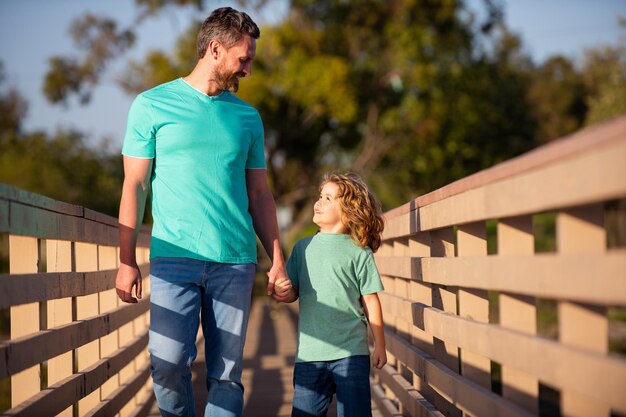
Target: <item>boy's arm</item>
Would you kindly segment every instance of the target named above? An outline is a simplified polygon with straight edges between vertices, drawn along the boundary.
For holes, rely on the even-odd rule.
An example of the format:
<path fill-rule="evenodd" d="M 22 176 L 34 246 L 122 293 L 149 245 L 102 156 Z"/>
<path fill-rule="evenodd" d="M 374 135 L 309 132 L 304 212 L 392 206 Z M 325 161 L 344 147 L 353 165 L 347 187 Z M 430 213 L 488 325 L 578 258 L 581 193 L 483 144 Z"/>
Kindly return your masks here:
<path fill-rule="evenodd" d="M 374 344 L 374 350 L 372 354 L 372 365 L 380 370 L 385 365 L 387 361 L 382 310 L 380 302 L 377 293 L 362 295 L 361 299 L 365 314 L 373 334 Z"/>

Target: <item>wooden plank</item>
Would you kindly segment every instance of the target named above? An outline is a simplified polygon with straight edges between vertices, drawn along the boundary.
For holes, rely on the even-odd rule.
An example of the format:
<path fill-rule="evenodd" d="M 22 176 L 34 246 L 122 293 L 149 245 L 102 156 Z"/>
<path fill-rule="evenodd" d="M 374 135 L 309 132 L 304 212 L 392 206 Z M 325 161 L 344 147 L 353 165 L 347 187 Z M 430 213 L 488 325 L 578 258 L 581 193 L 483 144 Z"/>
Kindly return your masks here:
<path fill-rule="evenodd" d="M 128 417 L 145 417 L 149 415 L 150 411 L 154 404 L 156 399 L 153 391 L 150 386 L 143 391 L 139 393 L 144 395 L 141 398 L 136 407 Z"/>
<path fill-rule="evenodd" d="M 147 344 L 148 336 L 146 331 L 145 333 L 124 346 L 113 355 L 100 360 L 80 373 L 74 374 L 51 386 L 18 406 L 4 412 L 2 416 L 32 416 L 55 415 L 86 396 L 92 395 L 102 383 L 120 371 L 124 365 L 130 361 L 142 351 Z"/>
<path fill-rule="evenodd" d="M 117 267 L 117 252 L 115 247 L 109 246 L 98 246 L 98 269 L 110 270 Z M 99 303 L 99 310 L 101 314 L 112 312 L 118 308 L 118 299 L 115 289 L 113 288 L 98 293 Z M 100 345 L 100 355 L 104 357 L 110 355 L 118 349 L 118 332 L 116 328 L 110 333 L 101 337 L 99 341 Z M 101 401 L 105 399 L 119 387 L 120 382 L 117 375 L 106 382 L 101 386 Z M 111 280 L 114 282 L 114 278 Z"/>
<path fill-rule="evenodd" d="M 606 305 L 626 305 L 626 250 L 620 249 L 602 254 L 540 254 L 533 256 L 495 256 L 464 258 L 414 258 L 411 262 L 417 264 L 410 268 L 413 279 L 420 280 L 434 284 L 469 287 L 551 299 L 559 299 Z M 387 273 L 389 260 L 376 258 L 382 275 Z M 407 273 L 400 274 L 396 270 L 393 275 L 406 277 Z M 399 259 L 399 263 L 406 265 L 407 260 Z M 407 271 L 408 266 L 401 271 Z"/>
<path fill-rule="evenodd" d="M 96 271 L 98 268 L 98 260 L 97 245 L 91 243 L 79 242 L 75 242 L 75 260 L 77 272 Z M 77 369 L 80 373 L 100 360 L 99 347 L 99 343 L 97 339 L 82 345 L 75 350 Z M 75 303 L 76 307 L 76 319 L 80 321 L 99 316 L 98 295 L 96 294 L 86 296 L 76 297 Z M 78 401 L 78 413 L 79 417 L 85 416 L 86 412 L 96 406 L 100 399 L 100 386 Z M 89 237 L 89 232 L 85 230 L 85 237 Z"/>
<path fill-rule="evenodd" d="M 410 202 L 420 206 L 428 205 L 472 189 L 477 188 L 515 176 L 564 160 L 605 147 L 615 146 L 616 142 L 623 142 L 626 135 L 626 115 L 612 120 L 586 128 L 528 152 L 518 157 L 513 158 L 448 185 L 418 198 Z M 390 211 L 391 216 L 396 212 Z"/>
<path fill-rule="evenodd" d="M 592 306 L 563 300 L 558 303 L 558 337 L 562 343 L 602 354 L 608 354 L 608 327 L 607 310 L 605 306 Z M 562 211 L 557 214 L 557 251 L 561 253 L 577 255 L 583 253 L 604 253 L 606 249 L 606 232 L 604 228 L 604 206 L 599 204 Z M 587 397 L 584 393 L 574 391 L 564 390 L 561 394 L 561 410 L 564 415 L 573 416 L 600 416 L 605 417 L 611 413 L 610 405 Z"/>
<path fill-rule="evenodd" d="M 531 215 L 513 218 L 499 219 L 497 227 L 497 238 L 498 256 L 503 257 L 521 255 L 533 256 L 534 248 L 533 223 Z M 523 332 L 535 336 L 537 332 L 537 316 L 536 299 L 532 297 L 505 292 L 500 292 L 499 297 L 499 323 L 504 327 Z M 504 364 L 501 368 L 502 396 L 535 414 L 539 414 L 539 386 L 537 378 L 533 377 L 522 371 Z M 519 283 L 525 286 L 526 278 L 519 276 Z"/>
<path fill-rule="evenodd" d="M 10 206 L 10 223 L 9 232 L 13 234 L 33 236 L 44 238 L 75 241 L 80 239 L 80 229 L 84 219 L 74 216 L 47 210 L 41 208 L 29 206 L 11 201 Z"/>
<path fill-rule="evenodd" d="M 614 357 L 602 355 L 561 344 L 553 341 L 492 325 L 477 322 L 449 314 L 435 308 L 395 298 L 388 299 L 393 296 L 384 294 L 384 304 L 395 304 L 395 312 L 406 315 L 408 310 L 412 309 L 413 323 L 435 337 L 450 343 L 480 354 L 502 364 L 516 368 L 557 388 L 574 391 L 586 396 L 611 405 L 616 412 L 626 412 L 626 400 L 621 389 L 626 385 L 626 361 Z"/>
<path fill-rule="evenodd" d="M 0 344 L 0 358 L 5 358 L 6 364 L 2 371 L 1 378 L 13 375 L 35 364 L 39 363 L 86 344 L 95 341 L 100 337 L 108 334 L 126 324 L 131 322 L 137 317 L 149 311 L 149 297 L 145 297 L 138 304 L 130 304 L 111 312 L 51 329 L 45 330 Z"/>
<path fill-rule="evenodd" d="M 387 365 L 382 369 L 377 371 L 380 377 L 381 382 L 390 388 L 401 403 L 404 414 L 408 413 L 412 417 L 441 417 L 445 416 L 430 403 L 407 381 L 397 372 L 391 366 Z"/>
<path fill-rule="evenodd" d="M 474 257 L 487 255 L 487 247 L 486 226 L 485 222 L 479 222 L 459 226 L 457 230 L 457 257 Z M 458 312 L 460 316 L 487 323 L 489 322 L 489 304 L 487 291 L 482 289 L 458 287 Z M 487 389 L 491 389 L 491 363 L 489 359 L 468 350 L 461 349 L 461 374 Z"/>
<path fill-rule="evenodd" d="M 135 395 L 146 383 L 150 375 L 150 365 L 146 364 L 138 371 L 132 379 L 111 393 L 109 397 L 100 402 L 98 406 L 86 414 L 87 417 L 96 417 L 115 416 Z"/>
<path fill-rule="evenodd" d="M 372 401 L 374 401 L 381 413 L 385 417 L 403 417 L 402 413 L 398 411 L 394 404 L 392 400 L 386 396 L 382 388 L 371 380 Z"/>
<path fill-rule="evenodd" d="M 412 210 L 394 217 L 388 217 L 385 213 L 385 227 L 382 234 L 382 239 L 387 240 L 405 236 L 412 234 L 417 230 L 416 215 L 414 210 Z"/>
<path fill-rule="evenodd" d="M 396 257 L 392 256 L 381 256 L 375 253 L 374 257 L 380 274 L 392 277 L 398 277 L 410 279 L 417 275 L 416 268 L 418 265 L 410 256 L 400 256 Z"/>
<path fill-rule="evenodd" d="M 503 417 L 507 416 L 528 417 L 532 415 L 521 408 L 511 403 L 468 379 L 463 377 L 452 371 L 434 358 L 421 351 L 396 335 L 386 331 L 385 333 L 388 344 L 388 349 L 404 363 L 427 384 L 442 396 L 464 412 L 477 416 L 487 416 L 494 415 Z"/>
<path fill-rule="evenodd" d="M 83 216 L 83 208 L 79 206 L 59 201 L 6 184 L 0 184 L 0 200 L 4 200 L 18 203 L 47 210 L 74 216 Z"/>
<path fill-rule="evenodd" d="M 39 252 L 40 248 L 38 238 L 30 237 L 9 235 L 9 263 L 10 273 L 15 274 L 36 272 L 39 270 L 40 260 Z M 10 331 L 12 340 L 38 332 L 40 328 L 40 308 L 39 303 L 33 303 L 10 308 Z M 13 374 L 11 378 L 11 405 L 15 406 L 23 402 L 40 391 L 41 386 L 40 369 L 39 364 L 31 363 L 32 367 L 24 367 L 19 374 Z M 1 366 L 1 370 L 8 369 L 11 364 L 9 359 L 5 357 L 6 363 Z"/>
<path fill-rule="evenodd" d="M 9 209 L 10 205 L 9 201 L 3 200 L 0 199 L 0 233 L 5 233 L 10 230 L 9 213 Z"/>
<path fill-rule="evenodd" d="M 16 305 L 70 297 L 89 295 L 114 288 L 117 269 L 85 272 L 54 272 L 27 274 L 0 274 L 0 308 L 5 308 Z M 143 276 L 147 276 L 149 272 L 149 263 L 140 265 L 140 269 Z"/>
<path fill-rule="evenodd" d="M 620 141 L 613 144 L 578 155 L 574 158 L 561 161 L 542 168 L 526 172 L 510 178 L 461 193 L 419 208 L 420 230 L 423 231 L 491 219 L 518 216 L 620 198 L 626 196 L 626 166 L 623 162 L 626 158 L 626 141 Z"/>
<path fill-rule="evenodd" d="M 46 256 L 48 272 L 67 272 L 72 270 L 72 243 L 68 241 L 48 240 L 46 243 L 47 256 Z M 46 328 L 49 329 L 68 324 L 72 322 L 72 298 L 65 298 L 63 299 L 52 299 L 46 302 L 48 311 L 47 317 L 48 321 Z M 48 378 L 47 385 L 50 386 L 72 375 L 74 367 L 73 352 L 71 350 L 48 360 L 47 364 L 48 372 Z M 57 417 L 71 417 L 73 414 L 73 406 L 70 406 L 57 415 Z"/>
<path fill-rule="evenodd" d="M 75 216 L 26 205 L 11 201 L 9 211 L 9 232 L 18 235 L 34 236 L 42 238 L 75 241 L 89 243 L 97 243 L 107 245 L 119 245 L 119 236 L 117 226 Z M 146 237 L 141 237 L 142 246 L 145 245 Z"/>
<path fill-rule="evenodd" d="M 445 259 L 453 258 L 455 255 L 455 233 L 453 228 L 449 227 L 429 232 L 430 238 L 430 256 Z M 430 285 L 432 305 L 453 314 L 457 314 L 457 288 L 452 286 L 438 285 Z M 433 353 L 436 358 L 454 372 L 460 373 L 460 366 L 458 352 L 458 346 L 436 337 L 432 337 L 433 343 Z M 462 411 L 456 407 L 453 402 L 441 396 L 428 397 L 433 399 L 436 407 L 445 414 L 450 417 L 461 417 Z M 412 324 L 412 318 L 410 314 L 405 316 L 407 321 Z M 418 216 L 418 222 L 422 220 Z M 425 395 L 430 395 L 426 391 Z"/>

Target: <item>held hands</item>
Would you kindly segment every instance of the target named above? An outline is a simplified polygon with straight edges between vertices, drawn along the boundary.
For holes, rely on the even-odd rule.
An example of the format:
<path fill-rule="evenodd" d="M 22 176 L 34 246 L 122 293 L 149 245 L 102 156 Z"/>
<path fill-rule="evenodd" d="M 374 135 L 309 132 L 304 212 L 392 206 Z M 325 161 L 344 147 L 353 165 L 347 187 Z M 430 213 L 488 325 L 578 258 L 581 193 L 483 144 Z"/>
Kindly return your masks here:
<path fill-rule="evenodd" d="M 292 284 L 288 277 L 281 277 L 275 282 L 274 289 L 274 297 L 278 302 L 282 301 L 287 298 L 290 293 L 292 289 Z"/>
<path fill-rule="evenodd" d="M 287 276 L 277 279 L 274 285 L 274 292 L 272 295 L 273 297 L 278 303 L 283 302 L 290 303 L 294 301 L 298 298 L 296 292 L 291 283 L 290 279 Z"/>
<path fill-rule="evenodd" d="M 371 356 L 371 358 L 372 366 L 378 369 L 380 369 L 387 363 L 387 359 L 386 352 L 385 348 L 381 348 L 377 346 L 375 346 L 374 350 Z"/>
<path fill-rule="evenodd" d="M 116 278 L 116 291 L 119 298 L 126 303 L 137 303 L 142 297 L 142 282 L 140 270 L 136 263 L 134 265 L 120 264 L 120 266 Z M 133 287 L 135 288 L 136 299 L 132 294 Z"/>

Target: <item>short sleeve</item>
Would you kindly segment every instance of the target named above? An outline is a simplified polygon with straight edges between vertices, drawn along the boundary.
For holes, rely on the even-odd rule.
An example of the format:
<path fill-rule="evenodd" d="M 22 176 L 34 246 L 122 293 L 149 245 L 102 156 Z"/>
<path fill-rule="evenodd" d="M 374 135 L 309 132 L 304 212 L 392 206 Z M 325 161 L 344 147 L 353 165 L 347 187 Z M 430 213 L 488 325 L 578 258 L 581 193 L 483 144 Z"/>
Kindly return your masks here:
<path fill-rule="evenodd" d="M 374 260 L 373 254 L 369 248 L 365 248 L 362 254 L 359 258 L 360 266 L 359 271 L 359 288 L 362 295 L 372 294 L 384 290 L 382 282 Z"/>
<path fill-rule="evenodd" d="M 248 157 L 246 163 L 246 169 L 266 169 L 264 142 L 264 129 L 262 121 L 257 112 L 258 119 L 253 132 L 253 136 L 248 153 Z"/>
<path fill-rule="evenodd" d="M 148 100 L 145 96 L 139 95 L 134 100 L 129 111 L 127 124 L 122 151 L 122 155 L 140 158 L 155 158 L 155 138 L 156 132 L 154 126 L 154 120 L 152 108 Z"/>
<path fill-rule="evenodd" d="M 292 250 L 287 262 L 286 266 L 286 270 L 289 277 L 294 288 L 299 288 L 298 265 L 298 244 L 296 244 Z"/>

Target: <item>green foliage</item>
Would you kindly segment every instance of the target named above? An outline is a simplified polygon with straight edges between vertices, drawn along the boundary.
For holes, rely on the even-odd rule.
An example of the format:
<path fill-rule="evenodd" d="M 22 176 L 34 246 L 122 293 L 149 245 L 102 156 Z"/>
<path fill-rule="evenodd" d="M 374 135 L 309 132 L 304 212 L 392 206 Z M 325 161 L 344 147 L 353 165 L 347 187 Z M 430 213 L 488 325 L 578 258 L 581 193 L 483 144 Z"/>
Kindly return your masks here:
<path fill-rule="evenodd" d="M 582 128 L 587 111 L 586 94 L 586 88 L 583 80 L 571 61 L 561 56 L 555 56 L 546 61 L 531 74 L 532 84 L 529 93 L 529 102 L 537 120 L 539 121 L 536 136 L 538 142 L 543 143 L 553 140 Z"/>
<path fill-rule="evenodd" d="M 583 68 L 583 78 L 590 93 L 588 100 L 589 111 L 586 116 L 585 125 L 591 125 L 626 113 L 626 44 L 622 43 L 616 47 L 607 46 L 587 51 Z"/>
<path fill-rule="evenodd" d="M 72 94 L 77 94 L 82 104 L 89 102 L 91 95 L 91 89 L 98 81 L 101 74 L 107 66 L 108 61 L 120 55 L 134 44 L 135 36 L 131 30 L 124 30 L 118 31 L 116 22 L 110 19 L 87 14 L 73 23 L 70 29 L 76 47 L 85 54 L 81 60 L 74 58 L 52 57 L 50 61 L 50 68 L 45 77 L 43 91 L 49 102 L 66 104 L 68 97 Z"/>
<path fill-rule="evenodd" d="M 581 69 L 565 57 L 553 57 L 537 67 L 523 51 L 521 39 L 508 31 L 503 22 L 503 5 L 487 0 L 468 5 L 469 1 L 401 0 L 368 2 L 366 6 L 341 0 L 292 0 L 286 20 L 262 29 L 251 79 L 243 80 L 239 95 L 259 109 L 265 123 L 268 170 L 278 204 L 294 212 L 293 223 L 286 240 L 290 242 L 311 224 L 310 208 L 323 172 L 350 169 L 361 173 L 372 186 L 387 209 L 576 130 L 586 123 L 593 123 L 626 112 L 626 78 L 624 46 L 589 51 Z M 74 24 L 73 33 L 82 58 L 53 58 L 45 89 L 54 102 L 63 102 L 74 93 L 84 102 L 109 61 L 118 57 L 131 46 L 136 28 L 118 29 L 110 19 L 87 16 Z M 131 62 L 121 86 L 132 95 L 190 72 L 196 63 L 196 36 L 201 18 L 182 33 L 174 51 L 149 51 L 142 61 Z M 136 22 L 177 7 L 194 7 L 208 15 L 214 4 L 199 0 L 135 0 L 138 11 Z M 238 0 L 234 4 L 253 11 L 270 1 Z"/>
<path fill-rule="evenodd" d="M 82 134 L 72 131 L 59 131 L 52 137 L 40 132 L 26 134 L 22 132 L 21 120 L 25 113 L 25 105 L 23 99 L 14 90 L 0 95 L 0 110 L 8 109 L 0 119 L 0 182 L 12 185 L 56 199 L 84 206 L 116 217 L 121 190 L 122 174 L 121 157 L 112 156 L 104 149 L 93 149 L 86 145 Z"/>

